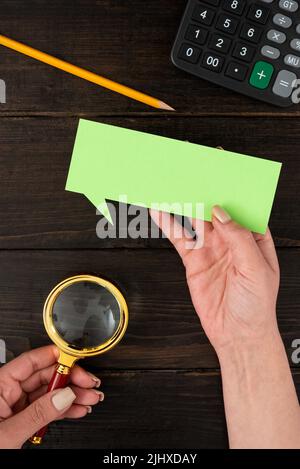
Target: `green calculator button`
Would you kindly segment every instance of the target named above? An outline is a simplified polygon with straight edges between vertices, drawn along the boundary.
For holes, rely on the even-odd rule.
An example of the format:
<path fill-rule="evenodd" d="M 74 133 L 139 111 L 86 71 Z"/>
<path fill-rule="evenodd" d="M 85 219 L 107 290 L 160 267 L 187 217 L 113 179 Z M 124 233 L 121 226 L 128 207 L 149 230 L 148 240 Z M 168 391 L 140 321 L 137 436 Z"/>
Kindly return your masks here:
<path fill-rule="evenodd" d="M 257 61 L 252 71 L 250 78 L 250 84 L 254 87 L 261 89 L 263 89 L 267 88 L 270 82 L 272 75 L 274 71 L 274 67 L 271 64 L 264 61 Z"/>

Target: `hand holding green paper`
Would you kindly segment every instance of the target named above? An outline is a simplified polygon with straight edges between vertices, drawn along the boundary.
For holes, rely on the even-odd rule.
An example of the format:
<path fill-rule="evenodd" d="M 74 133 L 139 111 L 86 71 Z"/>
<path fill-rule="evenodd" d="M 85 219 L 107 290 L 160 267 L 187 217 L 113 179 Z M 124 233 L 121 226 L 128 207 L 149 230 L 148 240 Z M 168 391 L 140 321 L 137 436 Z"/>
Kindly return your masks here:
<path fill-rule="evenodd" d="M 66 186 L 67 190 L 83 194 L 111 221 L 105 199 L 119 201 L 121 195 L 126 195 L 129 204 L 151 208 L 155 204 L 169 204 L 180 203 L 180 207 L 171 213 L 196 218 L 195 208 L 197 203 L 204 203 L 204 219 L 210 222 L 212 206 L 219 205 L 227 209 L 238 223 L 250 230 L 260 233 L 265 233 L 268 223 L 281 168 L 281 163 L 189 143 L 81 119 L 79 124 Z"/>

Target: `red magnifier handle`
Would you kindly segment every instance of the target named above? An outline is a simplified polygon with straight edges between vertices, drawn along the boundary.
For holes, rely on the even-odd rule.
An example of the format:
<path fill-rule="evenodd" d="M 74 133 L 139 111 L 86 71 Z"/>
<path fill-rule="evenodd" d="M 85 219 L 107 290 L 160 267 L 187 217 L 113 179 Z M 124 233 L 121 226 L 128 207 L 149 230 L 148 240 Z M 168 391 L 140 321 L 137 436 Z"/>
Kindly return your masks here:
<path fill-rule="evenodd" d="M 47 389 L 47 392 L 53 391 L 53 390 L 66 387 L 69 381 L 70 376 L 71 368 L 64 365 L 58 363 L 52 377 Z M 42 443 L 42 440 L 45 435 L 47 431 L 47 425 L 41 429 L 34 435 L 30 438 L 30 442 L 37 445 Z"/>

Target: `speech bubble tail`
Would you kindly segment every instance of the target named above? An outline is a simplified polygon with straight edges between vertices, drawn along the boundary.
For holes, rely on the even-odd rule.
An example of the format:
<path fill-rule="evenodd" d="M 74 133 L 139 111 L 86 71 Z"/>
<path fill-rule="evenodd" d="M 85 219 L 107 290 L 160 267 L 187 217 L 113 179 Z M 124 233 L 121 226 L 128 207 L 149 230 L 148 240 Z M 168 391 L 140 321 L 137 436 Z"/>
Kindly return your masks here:
<path fill-rule="evenodd" d="M 107 204 L 105 200 L 104 201 L 99 204 L 99 202 L 96 206 L 97 208 L 109 222 L 112 225 L 114 225 L 113 219 L 112 218 Z"/>
<path fill-rule="evenodd" d="M 104 198 L 101 202 L 101 198 L 94 199 L 96 198 L 93 197 L 85 194 L 88 199 L 97 209 L 109 222 L 112 225 L 114 225 L 114 223 L 110 213 L 109 208 L 105 199 Z"/>

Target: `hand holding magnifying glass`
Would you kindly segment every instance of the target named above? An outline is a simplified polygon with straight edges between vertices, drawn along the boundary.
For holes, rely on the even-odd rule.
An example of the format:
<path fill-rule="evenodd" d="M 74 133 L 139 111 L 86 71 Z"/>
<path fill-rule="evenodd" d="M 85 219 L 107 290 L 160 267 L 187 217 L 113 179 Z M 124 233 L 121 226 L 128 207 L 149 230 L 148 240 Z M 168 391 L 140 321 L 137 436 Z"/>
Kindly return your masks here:
<path fill-rule="evenodd" d="M 104 353 L 116 345 L 122 338 L 126 330 L 128 322 L 128 310 L 126 302 L 120 291 L 110 282 L 99 277 L 88 275 L 79 275 L 65 280 L 56 286 L 49 295 L 44 306 L 44 323 L 48 335 L 59 349 L 60 353 L 56 369 L 50 382 L 47 391 L 65 387 L 68 382 L 72 367 L 78 359 L 93 356 Z M 41 444 L 48 427 L 44 427 L 29 440 L 34 444 Z"/>

